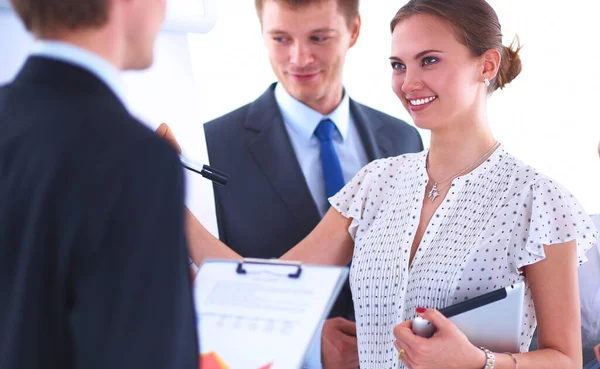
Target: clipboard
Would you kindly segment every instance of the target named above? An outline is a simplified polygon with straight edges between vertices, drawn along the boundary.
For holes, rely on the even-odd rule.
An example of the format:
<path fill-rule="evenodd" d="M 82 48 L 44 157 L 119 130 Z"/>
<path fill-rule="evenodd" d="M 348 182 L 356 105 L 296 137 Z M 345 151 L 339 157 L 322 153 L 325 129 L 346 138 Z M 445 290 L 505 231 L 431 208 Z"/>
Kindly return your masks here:
<path fill-rule="evenodd" d="M 329 313 L 348 275 L 348 267 L 318 266 L 278 260 L 246 258 L 242 260 L 223 260 L 213 259 L 204 261 L 199 268 L 194 283 L 194 296 L 198 326 L 200 365 L 201 369 L 301 369 L 311 342 L 319 326 Z"/>

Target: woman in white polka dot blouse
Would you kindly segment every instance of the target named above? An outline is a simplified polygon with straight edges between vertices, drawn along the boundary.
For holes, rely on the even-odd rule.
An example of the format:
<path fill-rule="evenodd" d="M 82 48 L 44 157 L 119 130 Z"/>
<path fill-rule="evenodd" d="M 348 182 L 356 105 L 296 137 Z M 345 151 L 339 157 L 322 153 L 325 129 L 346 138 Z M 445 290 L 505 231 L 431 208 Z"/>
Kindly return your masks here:
<path fill-rule="evenodd" d="M 487 97 L 498 88 L 502 88 L 520 73 L 519 46 L 503 47 L 499 21 L 493 9 L 484 0 L 412 0 L 400 9 L 392 23 L 393 40 L 391 60 L 393 89 L 417 126 L 431 131 L 430 149 L 425 152 L 378 160 L 368 165 L 330 201 L 333 206 L 316 229 L 283 258 L 319 264 L 345 265 L 352 260 L 350 278 L 356 316 L 360 369 L 410 368 L 415 369 L 576 369 L 582 365 L 577 266 L 585 260 L 584 252 L 594 244 L 597 233 L 593 223 L 573 196 L 560 185 L 514 157 L 495 139 L 488 124 Z M 457 328 L 435 310 L 522 280 L 527 284 L 520 354 L 487 353 L 471 344 Z M 409 322 L 418 312 L 439 328 L 430 340 L 412 334 Z M 203 229 L 192 242 L 204 244 L 209 255 L 230 253 Z M 527 353 L 532 334 L 537 324 L 539 328 L 539 350 Z"/>

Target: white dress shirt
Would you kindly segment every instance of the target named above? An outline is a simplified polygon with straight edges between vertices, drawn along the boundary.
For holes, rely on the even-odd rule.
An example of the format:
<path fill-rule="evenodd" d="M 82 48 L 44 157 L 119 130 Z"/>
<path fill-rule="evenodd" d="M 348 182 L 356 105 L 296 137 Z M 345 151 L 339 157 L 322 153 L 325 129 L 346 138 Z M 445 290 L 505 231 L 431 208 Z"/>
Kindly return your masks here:
<path fill-rule="evenodd" d="M 349 110 L 349 98 L 346 92 L 340 103 L 334 111 L 328 115 L 323 115 L 294 98 L 285 90 L 281 84 L 277 84 L 274 95 L 282 115 L 283 121 L 310 192 L 322 217 L 327 212 L 329 205 L 320 156 L 320 140 L 313 134 L 321 120 L 329 118 L 333 121 L 337 128 L 333 140 L 335 150 L 339 158 L 345 183 L 352 179 L 359 170 L 368 163 L 368 158 L 359 134 Z"/>
<path fill-rule="evenodd" d="M 99 56 L 91 52 L 67 43 L 55 41 L 36 41 L 32 53 L 33 56 L 40 56 L 60 61 L 74 65 L 84 69 L 92 73 L 110 88 L 115 95 L 119 98 L 121 102 L 125 103 L 124 94 L 124 85 L 121 79 L 117 68 Z"/>
<path fill-rule="evenodd" d="M 593 347 L 600 344 L 600 241 L 598 241 L 594 247 L 587 251 L 586 256 L 588 261 L 579 267 L 578 273 L 581 308 L 582 337 L 584 352 L 589 352 L 593 351 Z M 600 229 L 600 214 L 591 216 L 597 228 Z"/>
<path fill-rule="evenodd" d="M 321 120 L 329 118 L 333 121 L 337 129 L 334 133 L 333 143 L 341 165 L 344 181 L 347 182 L 353 178 L 360 169 L 368 163 L 368 157 L 353 119 L 350 113 L 349 98 L 345 92 L 340 103 L 334 111 L 328 115 L 323 115 L 294 98 L 285 90 L 281 84 L 277 84 L 274 94 L 283 118 L 284 124 L 291 141 L 292 146 L 311 194 L 321 216 L 327 212 L 329 205 L 320 156 L 320 143 L 314 132 Z M 304 368 L 309 369 L 318 369 L 322 368 L 321 359 L 321 343 L 322 325 L 316 333 L 305 363 Z"/>

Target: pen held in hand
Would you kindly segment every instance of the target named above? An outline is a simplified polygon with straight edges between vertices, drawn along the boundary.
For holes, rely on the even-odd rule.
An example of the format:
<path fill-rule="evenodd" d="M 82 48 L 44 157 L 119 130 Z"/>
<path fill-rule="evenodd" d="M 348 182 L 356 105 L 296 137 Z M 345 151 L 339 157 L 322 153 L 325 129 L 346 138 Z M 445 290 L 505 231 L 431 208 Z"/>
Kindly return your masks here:
<path fill-rule="evenodd" d="M 178 155 L 183 166 L 187 169 L 197 173 L 210 180 L 218 184 L 222 185 L 226 185 L 229 179 L 229 175 L 223 172 L 211 167 L 207 165 L 201 165 L 193 163 L 182 155 Z"/>

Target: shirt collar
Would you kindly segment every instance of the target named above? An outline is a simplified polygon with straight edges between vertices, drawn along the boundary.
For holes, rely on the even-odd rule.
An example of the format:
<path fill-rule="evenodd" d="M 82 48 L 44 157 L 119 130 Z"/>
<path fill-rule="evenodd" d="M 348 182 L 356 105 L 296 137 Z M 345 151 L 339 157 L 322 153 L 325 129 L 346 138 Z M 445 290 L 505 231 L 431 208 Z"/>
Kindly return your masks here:
<path fill-rule="evenodd" d="M 345 91 L 342 99 L 334 111 L 327 115 L 323 115 L 291 96 L 279 82 L 274 90 L 275 98 L 281 111 L 285 124 L 289 126 L 297 133 L 307 140 L 311 138 L 317 126 L 321 120 L 328 118 L 332 120 L 340 133 L 343 142 L 347 139 L 349 128 L 349 119 L 350 115 L 349 108 L 349 98 Z"/>
<path fill-rule="evenodd" d="M 109 87 L 122 102 L 125 103 L 125 89 L 118 70 L 112 65 L 100 57 L 91 52 L 67 43 L 55 41 L 39 40 L 35 42 L 32 55 L 46 57 L 68 63 L 82 68 L 92 73 Z"/>

